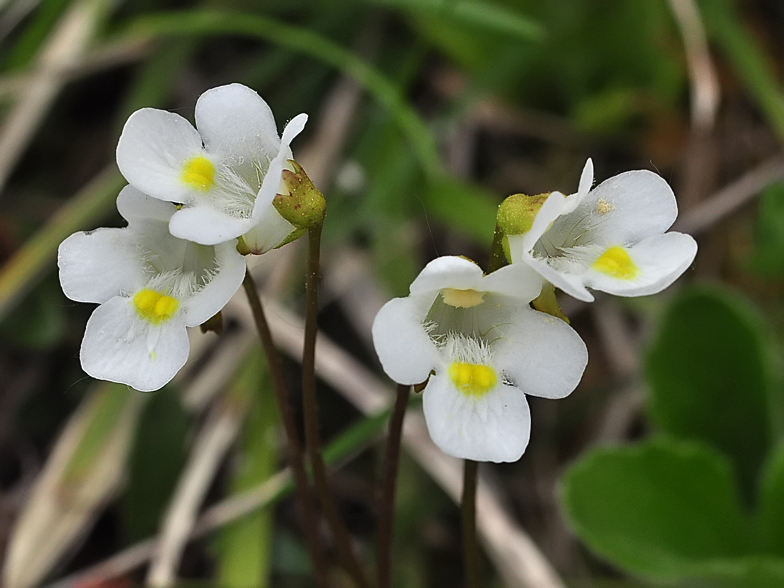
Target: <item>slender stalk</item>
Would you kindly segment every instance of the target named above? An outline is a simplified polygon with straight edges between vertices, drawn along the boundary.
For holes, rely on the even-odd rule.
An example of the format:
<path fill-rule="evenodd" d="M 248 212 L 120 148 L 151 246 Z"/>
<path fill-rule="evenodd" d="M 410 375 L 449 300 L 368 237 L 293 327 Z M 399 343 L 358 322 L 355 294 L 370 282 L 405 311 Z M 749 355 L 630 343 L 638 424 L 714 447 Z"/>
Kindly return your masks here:
<path fill-rule="evenodd" d="M 295 484 L 296 495 L 304 538 L 312 561 L 316 583 L 319 588 L 328 588 L 328 577 L 326 561 L 316 534 L 318 528 L 316 515 L 304 462 L 304 456 L 294 415 L 288 396 L 280 357 L 275 347 L 272 337 L 254 281 L 249 271 L 247 270 L 243 284 L 247 295 L 259 336 L 263 345 L 268 362 L 274 390 L 287 440 L 288 458 Z"/>
<path fill-rule="evenodd" d="M 497 224 L 494 231 L 493 241 L 491 248 L 491 254 L 488 266 L 488 274 L 502 267 L 508 263 L 503 249 L 503 240 L 504 234 Z"/>
<path fill-rule="evenodd" d="M 480 588 L 481 584 L 480 575 L 480 561 L 476 530 L 476 495 L 478 476 L 478 463 L 470 460 L 465 460 L 464 465 L 463 492 L 461 504 L 463 540 L 465 565 L 466 588 Z"/>
<path fill-rule="evenodd" d="M 308 250 L 306 288 L 306 302 L 304 344 L 302 363 L 303 376 L 302 384 L 306 447 L 313 473 L 315 488 L 335 542 L 341 564 L 359 588 L 370 588 L 371 586 L 351 546 L 351 540 L 330 490 L 322 452 L 318 418 L 318 411 L 316 395 L 315 357 L 318 305 L 318 286 L 321 233 L 322 225 L 317 225 L 308 229 Z"/>
<path fill-rule="evenodd" d="M 399 384 L 389 426 L 388 439 L 383 463 L 378 510 L 378 551 L 377 556 L 378 588 L 391 588 L 391 571 L 393 544 L 393 532 L 395 493 L 404 417 L 410 394 L 411 386 Z"/>

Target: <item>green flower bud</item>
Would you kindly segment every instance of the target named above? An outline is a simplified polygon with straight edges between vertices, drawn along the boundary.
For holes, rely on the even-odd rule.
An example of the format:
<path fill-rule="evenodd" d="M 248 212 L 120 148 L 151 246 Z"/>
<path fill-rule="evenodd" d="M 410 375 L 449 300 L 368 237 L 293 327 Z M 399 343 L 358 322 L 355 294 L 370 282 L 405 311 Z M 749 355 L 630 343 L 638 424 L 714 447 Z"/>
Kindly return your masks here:
<path fill-rule="evenodd" d="M 326 210 L 326 200 L 320 191 L 316 188 L 300 165 L 295 160 L 288 160 L 293 170 L 284 169 L 282 173 L 282 180 L 287 193 L 278 193 L 273 200 L 273 204 L 280 215 L 298 229 L 306 230 L 322 223 Z"/>
<path fill-rule="evenodd" d="M 499 205 L 497 216 L 497 225 L 505 235 L 516 235 L 528 232 L 532 227 L 534 220 L 540 209 L 551 193 L 537 194 L 539 195 L 530 196 L 523 194 L 515 194 L 508 197 Z"/>

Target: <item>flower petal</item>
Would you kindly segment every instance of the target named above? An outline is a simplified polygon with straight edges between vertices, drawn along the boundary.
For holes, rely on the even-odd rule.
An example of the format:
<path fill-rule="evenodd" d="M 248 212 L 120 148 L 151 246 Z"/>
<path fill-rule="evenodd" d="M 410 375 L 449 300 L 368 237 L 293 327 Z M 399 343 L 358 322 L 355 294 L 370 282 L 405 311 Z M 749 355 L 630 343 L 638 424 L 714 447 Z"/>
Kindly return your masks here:
<path fill-rule="evenodd" d="M 238 171 L 242 176 L 244 167 L 252 173 L 254 162 L 261 162 L 265 169 L 268 162 L 278 155 L 281 143 L 272 111 L 266 102 L 252 88 L 236 83 L 209 89 L 201 95 L 196 103 L 195 114 L 196 125 L 204 142 L 207 152 L 219 156 L 221 161 Z"/>
<path fill-rule="evenodd" d="M 568 294 L 580 300 L 587 302 L 592 302 L 594 298 L 591 293 L 586 290 L 581 276 L 571 274 L 559 271 L 549 265 L 546 261 L 539 259 L 533 257 L 530 252 L 525 251 L 522 243 L 524 239 L 524 235 L 508 236 L 509 247 L 513 252 L 518 252 L 513 254 L 513 259 L 515 264 L 524 264 L 530 267 L 538 273 L 543 279 L 548 281 Z"/>
<path fill-rule="evenodd" d="M 582 171 L 578 187 L 578 193 L 583 194 L 587 194 L 590 190 L 593 184 L 594 174 L 594 166 L 591 158 L 588 158 Z"/>
<path fill-rule="evenodd" d="M 252 253 L 257 255 L 262 254 L 279 246 L 296 228 L 296 227 L 280 215 L 273 205 L 269 204 L 267 210 L 260 217 L 259 223 L 242 236 L 245 243 Z"/>
<path fill-rule="evenodd" d="M 269 165 L 256 198 L 253 213 L 254 219 L 259 220 L 281 188 L 282 174 L 283 169 L 287 167 L 287 161 L 294 158 L 290 146 L 291 141 L 303 130 L 308 118 L 307 114 L 301 113 L 289 122 L 284 130 L 279 151 Z"/>
<path fill-rule="evenodd" d="M 554 399 L 566 397 L 575 389 L 582 376 L 588 361 L 587 348 L 577 332 L 562 320 L 540 312 L 523 307 L 517 315 L 515 320 L 499 328 L 502 335 L 492 349 L 495 363 L 510 380 L 526 394 Z"/>
<path fill-rule="evenodd" d="M 530 413 L 525 396 L 518 388 L 503 384 L 498 385 L 481 398 L 472 398 L 458 391 L 452 384 L 448 376 L 441 374 L 431 377 L 423 394 L 423 409 L 429 433 L 435 444 L 447 454 L 457 458 L 477 461 L 508 462 L 517 461 L 525 451 L 530 437 Z"/>
<path fill-rule="evenodd" d="M 437 348 L 428 335 L 422 323 L 432 301 L 428 303 L 424 298 L 394 298 L 384 305 L 376 316 L 372 329 L 373 343 L 385 373 L 396 383 L 414 385 L 425 381 L 440 361 Z"/>
<path fill-rule="evenodd" d="M 130 224 L 134 224 L 140 221 L 159 221 L 164 223 L 168 223 L 171 217 L 177 210 L 173 204 L 148 196 L 132 186 L 128 185 L 122 189 L 117 198 L 116 203 L 118 210 L 123 218 Z"/>
<path fill-rule="evenodd" d="M 245 276 L 246 261 L 244 256 L 238 253 L 235 240 L 215 245 L 214 250 L 217 271 L 206 285 L 189 298 L 183 301 L 182 305 L 185 312 L 185 325 L 190 326 L 200 325 L 219 312 L 239 289 Z"/>
<path fill-rule="evenodd" d="M 203 154 L 200 135 L 187 120 L 176 114 L 152 108 L 144 108 L 133 113 L 126 122 L 117 146 L 117 162 L 123 176 L 136 188 L 146 194 L 162 200 L 181 203 L 190 203 L 193 193 L 180 179 L 185 161 Z"/>
<path fill-rule="evenodd" d="M 542 278 L 535 270 L 524 264 L 512 264 L 504 267 L 482 278 L 479 285 L 479 290 L 500 294 L 518 299 L 527 303 L 534 299 L 540 294 L 542 285 Z"/>
<path fill-rule="evenodd" d="M 520 235 L 516 235 L 518 246 L 512 249 L 510 240 L 510 251 L 512 255 L 512 262 L 517 263 L 523 253 L 532 251 L 537 242 L 559 217 L 568 214 L 578 206 L 586 194 L 580 192 L 568 196 L 556 191 L 551 193 L 538 212 L 529 231 Z"/>
<path fill-rule="evenodd" d="M 631 244 L 651 236 L 663 233 L 672 225 L 677 216 L 677 205 L 674 193 L 666 181 L 655 173 L 645 170 L 636 170 L 617 175 L 603 182 L 588 194 L 572 215 L 577 220 L 591 216 L 591 241 L 600 244 Z"/>
<path fill-rule="evenodd" d="M 620 296 L 642 296 L 656 293 L 671 285 L 692 263 L 697 253 L 697 244 L 690 235 L 674 232 L 650 237 L 625 249 L 640 273 L 633 279 L 623 279 L 613 278 L 590 267 L 584 277 L 586 286 Z"/>
<path fill-rule="evenodd" d="M 81 349 L 80 356 L 83 370 L 94 378 L 126 384 L 140 391 L 151 391 L 159 389 L 169 382 L 185 363 L 189 352 L 189 343 L 186 329 L 180 313 L 159 325 L 153 325 L 141 319 L 136 312 L 130 298 L 114 297 L 96 309 L 88 321 Z"/>
<path fill-rule="evenodd" d="M 250 229 L 254 223 L 249 219 L 243 219 L 231 216 L 205 204 L 179 209 L 171 218 L 169 225 L 169 230 L 173 236 L 195 242 L 204 245 L 213 245 L 235 239 Z"/>
<path fill-rule="evenodd" d="M 134 291 L 142 286 L 146 279 L 142 260 L 139 255 L 134 234 L 126 228 L 100 228 L 94 231 L 75 233 L 63 241 L 58 248 L 58 262 L 60 282 L 64 293 L 69 299 L 81 302 L 103 303 L 115 296 Z"/>
<path fill-rule="evenodd" d="M 462 257 L 454 256 L 443 256 L 430 261 L 412 283 L 410 287 L 410 294 L 415 295 L 437 292 L 444 288 L 467 289 L 474 289 L 478 287 L 483 276 L 482 269 L 474 262 Z"/>

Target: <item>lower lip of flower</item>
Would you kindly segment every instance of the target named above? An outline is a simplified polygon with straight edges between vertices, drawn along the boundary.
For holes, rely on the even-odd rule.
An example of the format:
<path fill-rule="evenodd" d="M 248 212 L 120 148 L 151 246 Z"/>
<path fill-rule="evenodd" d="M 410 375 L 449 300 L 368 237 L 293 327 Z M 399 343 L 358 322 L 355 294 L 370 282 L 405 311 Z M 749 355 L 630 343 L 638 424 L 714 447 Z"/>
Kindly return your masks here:
<path fill-rule="evenodd" d="M 623 247 L 619 246 L 614 246 L 607 249 L 592 265 L 593 269 L 617 279 L 630 280 L 634 279 L 639 273 L 639 269 L 634 263 L 629 255 Z"/>
<path fill-rule="evenodd" d="M 146 288 L 139 291 L 133 298 L 133 304 L 137 312 L 141 318 L 153 324 L 159 324 L 168 320 L 175 314 L 179 306 L 178 300 L 170 296 L 156 292 L 155 290 Z"/>
<path fill-rule="evenodd" d="M 498 379 L 496 373 L 492 368 L 485 365 L 460 362 L 454 362 L 448 366 L 448 373 L 452 382 L 459 391 L 468 397 L 480 398 L 484 396 L 496 386 Z"/>

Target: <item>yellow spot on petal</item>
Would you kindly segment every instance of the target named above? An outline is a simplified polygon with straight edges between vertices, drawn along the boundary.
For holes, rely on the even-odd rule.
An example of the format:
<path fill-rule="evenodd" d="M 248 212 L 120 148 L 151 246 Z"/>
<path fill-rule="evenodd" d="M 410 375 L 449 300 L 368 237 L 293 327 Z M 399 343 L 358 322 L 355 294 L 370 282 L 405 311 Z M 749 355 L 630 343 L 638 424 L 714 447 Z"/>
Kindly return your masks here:
<path fill-rule="evenodd" d="M 445 304 L 459 308 L 470 308 L 482 304 L 485 293 L 471 289 L 464 289 L 446 288 L 440 291 Z"/>
<path fill-rule="evenodd" d="M 596 207 L 597 212 L 601 215 L 603 215 L 616 208 L 611 203 L 604 198 L 600 198 L 597 202 Z"/>
<path fill-rule="evenodd" d="M 484 365 L 455 362 L 449 365 L 448 371 L 449 376 L 456 388 L 465 395 L 480 398 L 486 394 L 496 386 L 497 382 L 497 375 L 493 369 Z"/>
<path fill-rule="evenodd" d="M 180 180 L 185 184 L 192 188 L 202 191 L 207 191 L 214 185 L 215 167 L 210 160 L 203 156 L 197 156 L 187 161 L 183 167 Z"/>
<path fill-rule="evenodd" d="M 639 273 L 639 269 L 634 263 L 625 249 L 620 246 L 614 246 L 609 248 L 593 263 L 592 267 L 597 270 L 611 277 L 626 280 L 633 280 Z"/>
<path fill-rule="evenodd" d="M 168 320 L 175 314 L 179 306 L 178 300 L 170 296 L 161 294 L 153 290 L 145 288 L 139 291 L 133 298 L 133 304 L 137 312 L 141 318 L 154 324 L 159 324 Z"/>

